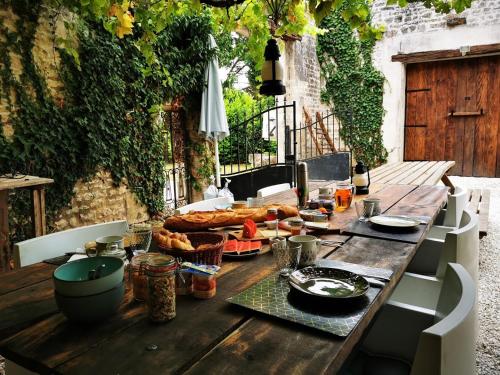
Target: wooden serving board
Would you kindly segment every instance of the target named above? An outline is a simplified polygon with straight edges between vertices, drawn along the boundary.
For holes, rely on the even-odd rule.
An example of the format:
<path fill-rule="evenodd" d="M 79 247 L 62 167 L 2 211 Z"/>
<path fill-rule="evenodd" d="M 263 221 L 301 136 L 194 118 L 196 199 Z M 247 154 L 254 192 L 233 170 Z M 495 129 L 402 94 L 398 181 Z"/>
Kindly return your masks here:
<path fill-rule="evenodd" d="M 250 241 L 248 240 L 255 241 L 259 240 L 262 241 L 267 241 L 271 238 L 276 236 L 276 230 L 262 229 L 258 229 L 255 236 L 250 239 L 243 236 L 243 231 L 241 230 L 232 231 L 226 232 L 230 235 L 239 240 L 246 241 Z M 284 237 L 291 236 L 291 232 L 281 229 L 278 230 L 278 235 Z"/>

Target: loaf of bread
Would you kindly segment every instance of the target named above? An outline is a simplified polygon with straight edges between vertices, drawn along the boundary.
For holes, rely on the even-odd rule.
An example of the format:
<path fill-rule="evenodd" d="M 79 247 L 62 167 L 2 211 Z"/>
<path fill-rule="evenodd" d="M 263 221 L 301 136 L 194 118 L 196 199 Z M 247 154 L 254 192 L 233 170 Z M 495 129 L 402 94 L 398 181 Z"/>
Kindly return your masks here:
<path fill-rule="evenodd" d="M 266 220 L 267 210 L 270 208 L 276 208 L 278 211 L 278 218 L 281 219 L 298 215 L 298 211 L 295 206 L 281 205 L 269 205 L 259 208 L 250 208 L 222 210 L 207 212 L 190 212 L 187 214 L 168 217 L 164 224 L 164 228 L 183 232 L 188 231 L 197 231 L 212 228 L 243 224 L 246 219 L 251 219 L 255 222 L 262 222 Z"/>

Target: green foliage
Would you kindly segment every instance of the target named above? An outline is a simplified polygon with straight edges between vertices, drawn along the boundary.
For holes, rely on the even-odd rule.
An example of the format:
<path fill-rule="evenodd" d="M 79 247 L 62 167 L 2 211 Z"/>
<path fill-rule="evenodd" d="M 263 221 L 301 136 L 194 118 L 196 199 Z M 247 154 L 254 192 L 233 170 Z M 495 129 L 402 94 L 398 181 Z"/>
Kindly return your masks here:
<path fill-rule="evenodd" d="M 221 165 L 225 164 L 248 163 L 247 155 L 251 153 L 256 153 L 265 152 L 276 153 L 276 142 L 266 140 L 262 138 L 262 126 L 261 117 L 257 114 L 274 104 L 273 98 L 254 98 L 251 94 L 233 89 L 227 89 L 224 94 L 224 98 L 229 127 L 231 135 L 223 140 L 219 143 L 220 157 Z"/>
<path fill-rule="evenodd" d="M 110 170 L 116 184 L 126 178 L 131 188 L 152 213 L 163 210 L 163 197 L 166 139 L 161 121 L 157 121 L 161 104 L 172 98 L 201 92 L 203 85 L 204 67 L 215 51 L 209 49 L 207 37 L 212 28 L 209 15 L 180 15 L 158 34 L 154 52 L 158 59 L 154 70 L 131 38 L 119 40 L 98 25 L 81 23 L 78 29 L 80 64 L 76 62 L 73 55 L 61 49 L 60 76 L 65 89 L 64 99 L 54 99 L 48 90 L 46 81 L 34 61 L 32 52 L 40 5 L 39 9 L 32 3 L 25 14 L 18 5 L 15 9 L 19 18 L 16 25 L 16 32 L 9 32 L 0 18 L 0 35 L 6 36 L 0 43 L 0 96 L 12 106 L 9 121 L 15 131 L 12 139 L 6 139 L 0 130 L 0 174 L 11 171 L 54 178 L 55 183 L 48 188 L 46 201 L 49 219 L 54 219 L 60 210 L 69 203 L 77 180 L 91 178 L 98 169 Z M 28 235 L 24 232 L 27 222 L 29 198 L 17 193 L 12 203 L 17 217 L 13 218 L 17 240 Z M 18 79 L 13 73 L 10 51 L 20 55 L 23 71 Z"/>
<path fill-rule="evenodd" d="M 353 152 L 355 158 L 364 162 L 373 167 L 386 161 L 387 153 L 383 145 L 381 130 L 384 115 L 383 104 L 383 92 L 384 78 L 381 73 L 373 67 L 371 56 L 374 44 L 374 39 L 359 40 L 354 34 L 348 23 L 342 17 L 343 9 L 334 12 L 323 20 L 320 26 L 328 31 L 318 37 L 317 53 L 321 68 L 326 84 L 322 96 L 322 100 L 332 105 L 338 120 L 342 123 L 341 136 Z"/>

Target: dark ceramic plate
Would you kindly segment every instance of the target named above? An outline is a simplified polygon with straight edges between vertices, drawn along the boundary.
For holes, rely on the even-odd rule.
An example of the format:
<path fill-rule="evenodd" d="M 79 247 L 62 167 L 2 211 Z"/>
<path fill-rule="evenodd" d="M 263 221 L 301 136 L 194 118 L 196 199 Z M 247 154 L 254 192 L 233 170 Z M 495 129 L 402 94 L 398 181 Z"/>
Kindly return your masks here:
<path fill-rule="evenodd" d="M 293 272 L 289 278 L 289 283 L 292 287 L 301 292 L 309 295 L 326 298 L 341 299 L 353 298 L 362 296 L 368 291 L 369 287 L 368 281 L 359 275 L 351 272 L 334 268 L 330 268 L 310 266 Z"/>

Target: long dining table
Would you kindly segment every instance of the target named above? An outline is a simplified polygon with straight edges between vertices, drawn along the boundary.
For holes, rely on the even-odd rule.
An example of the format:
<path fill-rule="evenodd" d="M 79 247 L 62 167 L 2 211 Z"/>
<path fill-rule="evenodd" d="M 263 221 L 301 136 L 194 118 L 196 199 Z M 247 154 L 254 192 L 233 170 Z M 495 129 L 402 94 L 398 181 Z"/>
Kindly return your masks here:
<path fill-rule="evenodd" d="M 39 263 L 0 275 L 0 355 L 30 370 L 41 373 L 82 374 L 232 373 L 245 374 L 274 373 L 336 373 L 359 343 L 374 317 L 395 288 L 433 221 L 446 201 L 448 188 L 443 186 L 385 185 L 371 186 L 371 196 L 380 198 L 383 212 L 389 214 L 427 216 L 429 220 L 416 243 L 345 234 L 342 230 L 357 218 L 353 207 L 332 217 L 333 229 L 321 238 L 344 242 L 339 248 L 322 247 L 318 257 L 391 270 L 392 276 L 369 305 L 361 319 L 345 338 L 287 321 L 278 319 L 230 304 L 228 298 L 246 289 L 275 272 L 271 252 L 241 260 L 224 260 L 217 281 L 217 294 L 212 300 L 198 300 L 190 296 L 178 296 L 177 301 L 177 315 L 172 321 L 161 325 L 149 323 L 145 304 L 134 301 L 129 285 L 119 313 L 105 321 L 87 325 L 71 323 L 59 312 L 53 295 L 52 274 L 56 266 L 44 263 Z M 296 199 L 292 190 L 266 198 L 267 202 L 294 203 Z M 311 196 L 317 196 L 319 187 L 334 182 L 311 182 Z"/>

